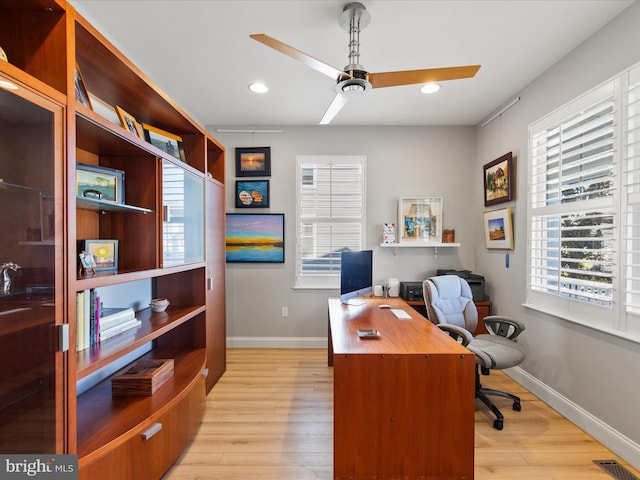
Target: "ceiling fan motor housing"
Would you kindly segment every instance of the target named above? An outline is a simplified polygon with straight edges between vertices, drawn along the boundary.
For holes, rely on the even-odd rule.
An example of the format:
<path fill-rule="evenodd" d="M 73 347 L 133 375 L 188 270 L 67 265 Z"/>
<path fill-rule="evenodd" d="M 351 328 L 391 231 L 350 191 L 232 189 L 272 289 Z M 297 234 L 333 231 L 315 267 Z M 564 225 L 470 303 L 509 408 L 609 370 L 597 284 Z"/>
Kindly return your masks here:
<path fill-rule="evenodd" d="M 348 98 L 354 98 L 362 96 L 364 93 L 372 88 L 371 84 L 368 80 L 369 73 L 360 65 L 351 64 L 344 68 L 344 72 L 352 76 L 351 78 L 343 76 L 339 77 L 335 89 L 336 92 Z"/>

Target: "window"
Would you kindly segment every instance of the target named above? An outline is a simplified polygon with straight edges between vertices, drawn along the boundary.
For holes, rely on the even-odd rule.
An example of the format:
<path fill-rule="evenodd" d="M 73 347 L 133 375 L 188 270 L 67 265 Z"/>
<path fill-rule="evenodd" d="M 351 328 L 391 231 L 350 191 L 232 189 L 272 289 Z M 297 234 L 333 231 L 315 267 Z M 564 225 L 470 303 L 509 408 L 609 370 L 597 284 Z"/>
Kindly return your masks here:
<path fill-rule="evenodd" d="M 527 304 L 550 313 L 604 330 L 640 333 L 640 67 L 636 66 L 531 125 L 529 129 L 529 186 L 528 237 L 529 247 Z"/>
<path fill-rule="evenodd" d="M 297 157 L 296 193 L 297 197 L 296 288 L 339 288 L 340 266 L 341 250 L 362 250 L 365 243 L 365 170 L 366 160 L 364 156 L 335 156 L 306 155 Z"/>

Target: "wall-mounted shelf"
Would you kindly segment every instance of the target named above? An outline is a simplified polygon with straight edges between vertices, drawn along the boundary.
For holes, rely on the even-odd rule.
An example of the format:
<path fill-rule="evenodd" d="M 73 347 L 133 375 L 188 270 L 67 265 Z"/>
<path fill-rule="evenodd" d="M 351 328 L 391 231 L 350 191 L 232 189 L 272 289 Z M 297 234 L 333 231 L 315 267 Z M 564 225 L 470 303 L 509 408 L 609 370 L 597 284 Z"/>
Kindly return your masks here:
<path fill-rule="evenodd" d="M 380 243 L 380 246 L 386 248 L 394 248 L 394 255 L 397 255 L 397 248 L 434 248 L 434 254 L 437 255 L 437 249 L 441 247 L 444 248 L 456 247 L 460 247 L 461 243 L 453 243 L 431 242 L 411 242 L 399 243 Z"/>

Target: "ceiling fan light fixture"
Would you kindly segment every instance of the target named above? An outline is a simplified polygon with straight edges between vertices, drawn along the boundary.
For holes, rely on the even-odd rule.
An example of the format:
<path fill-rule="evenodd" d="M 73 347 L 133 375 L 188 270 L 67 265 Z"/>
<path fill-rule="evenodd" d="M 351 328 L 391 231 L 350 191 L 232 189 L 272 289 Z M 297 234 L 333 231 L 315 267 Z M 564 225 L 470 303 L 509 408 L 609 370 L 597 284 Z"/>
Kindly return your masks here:
<path fill-rule="evenodd" d="M 265 93 L 266 93 L 270 90 L 266 84 L 258 82 L 253 82 L 255 83 L 251 83 L 248 87 L 252 92 L 260 94 Z"/>
<path fill-rule="evenodd" d="M 429 94 L 437 92 L 440 88 L 441 88 L 439 84 L 437 83 L 430 82 L 423 85 L 420 91 L 425 94 Z"/>

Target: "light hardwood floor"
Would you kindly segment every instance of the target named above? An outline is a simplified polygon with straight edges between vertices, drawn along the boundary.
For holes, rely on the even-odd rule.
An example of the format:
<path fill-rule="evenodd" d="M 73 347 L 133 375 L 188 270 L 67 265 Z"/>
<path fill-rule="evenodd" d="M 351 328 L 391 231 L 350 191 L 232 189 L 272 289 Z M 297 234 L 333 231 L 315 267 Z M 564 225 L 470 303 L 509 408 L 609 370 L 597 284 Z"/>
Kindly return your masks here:
<path fill-rule="evenodd" d="M 165 476 L 163 480 L 332 480 L 332 368 L 326 366 L 327 350 L 243 349 L 229 349 L 227 371 L 208 396 L 204 420 L 193 442 L 174 466 Z M 475 428 L 475 480 L 612 480 L 611 476 L 595 464 L 592 460 L 617 460 L 639 478 L 640 473 L 503 374 L 498 372 L 482 378 L 485 386 L 508 390 L 522 397 L 522 412 L 514 412 L 506 399 L 495 400 L 505 416 L 504 431 L 495 431 L 483 405 L 477 405 Z"/>

